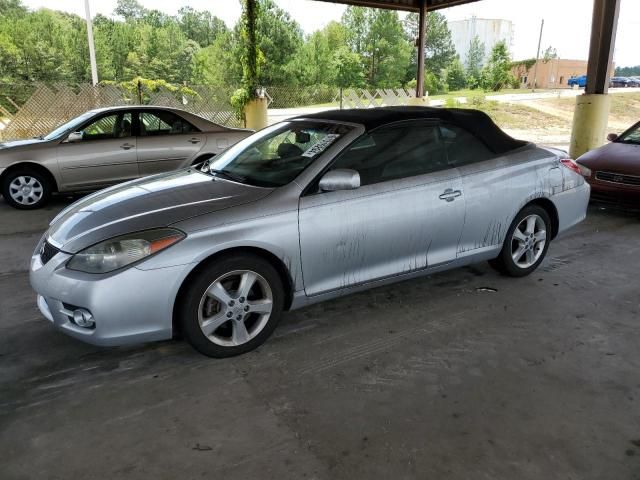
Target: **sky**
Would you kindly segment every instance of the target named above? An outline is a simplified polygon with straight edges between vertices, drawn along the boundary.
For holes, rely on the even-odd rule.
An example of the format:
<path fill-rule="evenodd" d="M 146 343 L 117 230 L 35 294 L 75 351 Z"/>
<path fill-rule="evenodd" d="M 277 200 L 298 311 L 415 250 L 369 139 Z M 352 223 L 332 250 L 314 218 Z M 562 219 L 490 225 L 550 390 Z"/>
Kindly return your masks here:
<path fill-rule="evenodd" d="M 561 58 L 587 60 L 592 10 L 592 0 L 487 0 L 482 0 L 475 3 L 441 10 L 449 20 L 459 20 L 469 18 L 474 15 L 480 18 L 493 18 L 511 20 L 514 24 L 514 42 L 511 55 L 515 59 L 535 58 L 541 19 L 545 20 L 542 43 L 543 49 L 549 46 L 555 47 Z M 640 28 L 640 0 L 622 0 L 614 60 L 617 66 L 640 65 L 640 51 L 637 47 Z M 301 26 L 307 34 L 321 28 L 332 20 L 339 20 L 346 6 L 310 0 L 275 0 L 278 5 L 289 13 Z M 158 9 L 169 14 L 175 14 L 180 7 L 187 5 L 199 10 L 208 10 L 225 21 L 230 26 L 234 25 L 240 15 L 241 8 L 238 0 L 139 0 L 144 7 Z M 33 9 L 45 7 L 84 15 L 84 0 L 23 0 L 24 4 Z M 90 0 L 91 14 L 111 15 L 115 7 L 116 0 Z"/>

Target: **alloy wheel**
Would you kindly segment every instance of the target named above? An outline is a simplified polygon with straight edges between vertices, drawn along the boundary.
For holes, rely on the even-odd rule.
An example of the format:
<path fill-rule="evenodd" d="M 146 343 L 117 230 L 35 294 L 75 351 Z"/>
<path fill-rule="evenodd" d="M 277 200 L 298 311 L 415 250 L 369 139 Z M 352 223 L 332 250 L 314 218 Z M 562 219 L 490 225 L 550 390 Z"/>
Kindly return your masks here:
<path fill-rule="evenodd" d="M 539 260 L 543 253 L 545 248 L 547 236 L 545 221 L 538 214 L 533 214 L 524 218 L 515 229 L 512 236 L 511 247 L 511 254 L 514 262 L 519 268 L 526 269 L 532 266 Z"/>
<path fill-rule="evenodd" d="M 264 277 L 251 270 L 237 270 L 223 274 L 217 278 L 206 290 L 200 301 L 198 309 L 198 320 L 200 328 L 205 336 L 213 343 L 225 347 L 242 345 L 254 338 L 262 331 L 268 322 L 273 308 L 273 292 Z"/>

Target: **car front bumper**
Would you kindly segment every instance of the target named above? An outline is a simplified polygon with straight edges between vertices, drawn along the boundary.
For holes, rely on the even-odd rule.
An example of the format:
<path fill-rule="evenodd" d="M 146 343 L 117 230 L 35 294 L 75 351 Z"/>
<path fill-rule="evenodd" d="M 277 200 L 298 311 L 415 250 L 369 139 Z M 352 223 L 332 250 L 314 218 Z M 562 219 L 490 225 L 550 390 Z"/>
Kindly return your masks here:
<path fill-rule="evenodd" d="M 591 196 L 593 200 L 631 206 L 640 207 L 640 188 L 633 186 L 621 184 L 602 182 L 592 179 L 590 179 L 591 191 Z"/>
<path fill-rule="evenodd" d="M 37 295 L 37 303 L 41 312 L 56 328 L 73 337 L 88 343 L 101 346 L 115 346 L 168 339 L 172 337 L 173 311 L 174 301 L 180 286 L 190 269 L 189 264 L 148 270 L 131 267 L 111 274 L 95 275 L 70 270 L 65 267 L 70 255 L 60 251 L 44 265 L 37 251 L 31 259 L 30 282 Z M 80 326 L 73 320 L 73 312 L 79 309 L 90 312 L 94 322 L 93 329 Z"/>

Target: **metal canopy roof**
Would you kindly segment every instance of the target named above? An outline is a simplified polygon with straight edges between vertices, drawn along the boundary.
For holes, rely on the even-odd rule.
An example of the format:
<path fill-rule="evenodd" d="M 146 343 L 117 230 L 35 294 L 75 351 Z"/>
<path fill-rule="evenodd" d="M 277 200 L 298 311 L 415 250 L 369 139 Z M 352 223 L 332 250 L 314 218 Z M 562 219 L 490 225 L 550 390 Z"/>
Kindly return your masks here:
<path fill-rule="evenodd" d="M 379 8 L 401 10 L 413 12 L 419 12 L 422 0 L 318 0 L 333 3 L 338 3 L 359 6 Z M 428 11 L 435 10 L 474 2 L 479 0 L 424 0 Z"/>

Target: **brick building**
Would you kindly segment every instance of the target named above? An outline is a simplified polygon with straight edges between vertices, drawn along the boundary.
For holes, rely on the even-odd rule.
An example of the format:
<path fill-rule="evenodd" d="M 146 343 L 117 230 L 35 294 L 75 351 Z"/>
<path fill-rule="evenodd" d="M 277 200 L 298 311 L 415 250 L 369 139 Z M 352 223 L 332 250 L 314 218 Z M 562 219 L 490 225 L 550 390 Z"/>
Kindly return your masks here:
<path fill-rule="evenodd" d="M 567 82 L 571 77 L 585 75 L 587 72 L 587 60 L 551 59 L 546 62 L 540 58 L 537 63 L 537 75 L 536 88 L 568 88 Z M 530 63 L 523 62 L 513 66 L 512 73 L 520 80 L 521 88 L 532 88 L 534 76 L 535 63 Z M 610 71 L 610 77 L 614 76 L 615 65 L 612 65 Z M 528 65 L 531 65 L 528 69 Z"/>

